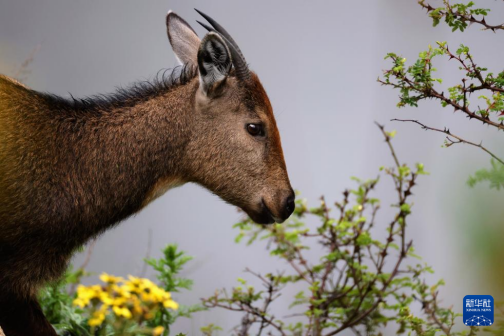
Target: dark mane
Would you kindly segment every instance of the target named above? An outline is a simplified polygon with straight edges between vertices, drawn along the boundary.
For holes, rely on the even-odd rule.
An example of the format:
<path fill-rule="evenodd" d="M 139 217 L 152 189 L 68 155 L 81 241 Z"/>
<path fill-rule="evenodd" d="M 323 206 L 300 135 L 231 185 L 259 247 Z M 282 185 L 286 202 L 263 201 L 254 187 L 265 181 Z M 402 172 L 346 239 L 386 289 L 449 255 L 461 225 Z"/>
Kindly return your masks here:
<path fill-rule="evenodd" d="M 63 97 L 48 93 L 37 93 L 51 106 L 60 110 L 83 111 L 106 111 L 117 108 L 131 107 L 140 102 L 159 96 L 176 87 L 189 83 L 198 73 L 196 66 L 184 65 L 169 69 L 164 69 L 159 71 L 153 79 L 137 82 L 126 87 L 118 87 L 115 93 L 94 95 L 82 98 L 75 98 L 70 94 L 70 98 Z"/>

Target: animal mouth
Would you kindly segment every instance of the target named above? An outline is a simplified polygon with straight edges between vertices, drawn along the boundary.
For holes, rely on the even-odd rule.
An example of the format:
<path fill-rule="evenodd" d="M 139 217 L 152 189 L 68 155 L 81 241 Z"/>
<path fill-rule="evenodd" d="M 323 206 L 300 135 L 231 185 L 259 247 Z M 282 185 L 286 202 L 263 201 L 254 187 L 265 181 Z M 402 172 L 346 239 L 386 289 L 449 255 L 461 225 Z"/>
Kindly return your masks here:
<path fill-rule="evenodd" d="M 266 204 L 263 198 L 261 201 L 259 202 L 255 208 L 246 210 L 246 211 L 249 216 L 255 223 L 263 225 L 274 224 L 277 220 L 276 218 Z"/>
<path fill-rule="evenodd" d="M 259 223 L 262 224 L 271 224 L 277 221 L 275 217 L 271 211 L 266 204 L 263 198 L 261 201 L 262 212 L 262 216 L 267 220 L 263 223 Z"/>

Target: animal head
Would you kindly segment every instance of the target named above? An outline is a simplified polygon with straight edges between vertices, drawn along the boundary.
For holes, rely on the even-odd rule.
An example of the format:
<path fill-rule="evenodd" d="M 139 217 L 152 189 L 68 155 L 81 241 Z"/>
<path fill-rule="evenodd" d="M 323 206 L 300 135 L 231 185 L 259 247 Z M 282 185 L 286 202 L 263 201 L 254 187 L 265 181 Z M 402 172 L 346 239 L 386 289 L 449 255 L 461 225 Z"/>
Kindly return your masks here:
<path fill-rule="evenodd" d="M 179 61 L 187 66 L 197 67 L 199 75 L 199 86 L 194 97 L 194 129 L 192 138 L 187 146 L 185 155 L 192 180 L 204 186 L 228 202 L 240 207 L 256 222 L 262 224 L 282 222 L 290 216 L 294 209 L 294 193 L 290 184 L 283 155 L 279 133 L 269 99 L 256 74 L 249 70 L 247 63 L 235 41 L 218 23 L 203 13 L 198 12 L 210 23 L 211 27 L 199 22 L 208 32 L 202 41 L 187 23 L 173 12 L 169 12 L 166 19 L 168 36 L 173 49 Z"/>

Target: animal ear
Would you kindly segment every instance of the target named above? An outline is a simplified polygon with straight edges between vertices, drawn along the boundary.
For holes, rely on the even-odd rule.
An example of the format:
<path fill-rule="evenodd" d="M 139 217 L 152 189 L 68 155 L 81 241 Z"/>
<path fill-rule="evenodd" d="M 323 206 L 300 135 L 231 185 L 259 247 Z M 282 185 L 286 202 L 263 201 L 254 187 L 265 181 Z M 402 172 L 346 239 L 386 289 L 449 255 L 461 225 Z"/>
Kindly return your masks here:
<path fill-rule="evenodd" d="M 205 94 L 208 96 L 212 96 L 218 94 L 219 90 L 225 82 L 231 69 L 232 63 L 229 49 L 222 37 L 218 34 L 214 32 L 210 32 L 205 36 L 200 45 L 197 57 L 200 77 L 200 86 Z"/>
<path fill-rule="evenodd" d="M 169 11 L 166 18 L 167 33 L 171 45 L 178 60 L 181 64 L 188 64 L 197 65 L 197 58 L 198 50 L 201 41 L 195 32 L 186 21 L 173 12 Z"/>

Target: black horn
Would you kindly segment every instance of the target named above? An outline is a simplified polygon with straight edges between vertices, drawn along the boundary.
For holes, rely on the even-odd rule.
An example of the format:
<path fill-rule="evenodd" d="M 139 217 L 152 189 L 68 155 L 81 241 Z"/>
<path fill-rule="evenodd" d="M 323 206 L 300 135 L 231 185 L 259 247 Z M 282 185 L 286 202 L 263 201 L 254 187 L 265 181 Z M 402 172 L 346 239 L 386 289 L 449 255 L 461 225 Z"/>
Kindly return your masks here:
<path fill-rule="evenodd" d="M 194 9 L 210 23 L 212 27 L 209 26 L 199 21 L 196 21 L 202 26 L 209 31 L 213 31 L 219 34 L 225 41 L 227 43 L 231 53 L 233 66 L 235 67 L 236 76 L 240 79 L 245 80 L 250 77 L 250 71 L 243 55 L 237 44 L 227 31 L 223 27 L 210 17 L 196 9 Z"/>

